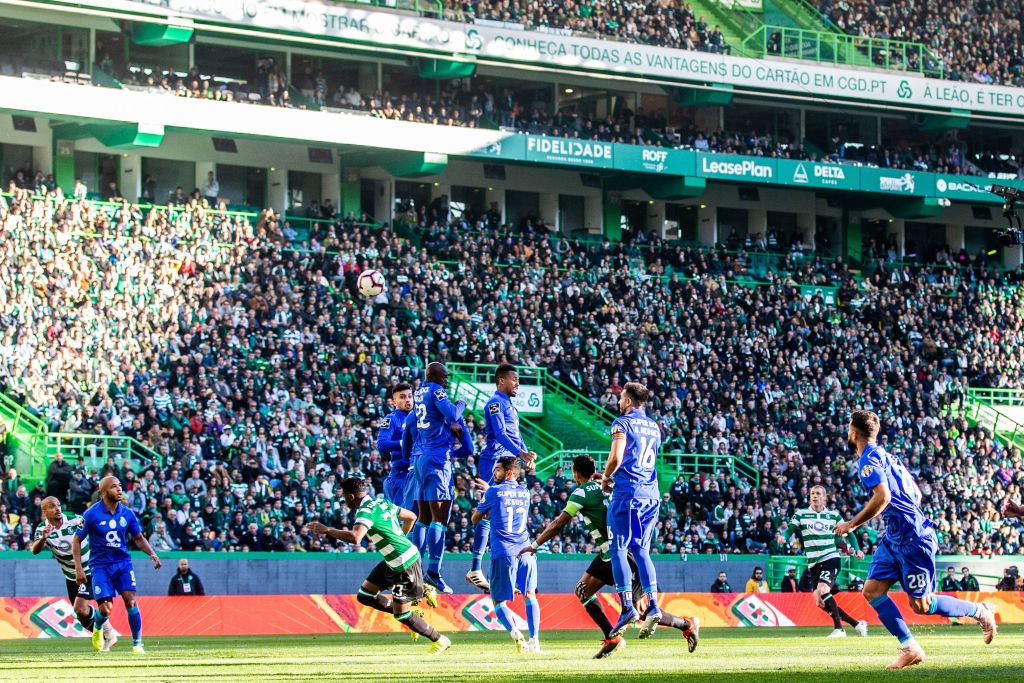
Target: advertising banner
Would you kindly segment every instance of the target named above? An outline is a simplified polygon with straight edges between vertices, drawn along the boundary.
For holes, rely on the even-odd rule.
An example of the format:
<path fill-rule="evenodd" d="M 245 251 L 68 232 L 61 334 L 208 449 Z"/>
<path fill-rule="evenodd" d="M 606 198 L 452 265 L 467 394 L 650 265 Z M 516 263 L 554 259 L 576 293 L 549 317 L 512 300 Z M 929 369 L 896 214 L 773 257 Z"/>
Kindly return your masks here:
<path fill-rule="evenodd" d="M 635 172 L 681 176 L 694 176 L 696 169 L 696 155 L 692 152 L 665 148 L 651 147 L 623 144 L 615 144 L 613 152 L 614 169 Z"/>
<path fill-rule="evenodd" d="M 510 28 L 492 23 L 464 24 L 336 4 L 318 0 L 275 0 L 263 3 L 246 0 L 220 0 L 216 2 L 187 0 L 89 0 L 82 5 L 111 8 L 148 9 L 168 16 L 295 33 L 393 48 L 413 49 L 454 56 L 477 57 L 509 62 L 627 74 L 679 82 L 726 84 L 814 97 L 830 97 L 934 108 L 946 111 L 956 109 L 1020 117 L 1024 108 L 1024 89 L 976 83 L 936 80 L 894 71 L 856 71 L 809 61 L 803 62 L 745 58 L 543 32 Z M 749 6 L 759 0 L 723 0 Z"/>
<path fill-rule="evenodd" d="M 405 629 L 391 616 L 360 604 L 355 595 L 284 595 L 278 596 L 138 597 L 147 636 L 268 635 L 297 635 L 400 632 Z M 816 606 L 810 593 L 723 594 L 701 593 L 662 593 L 661 605 L 673 614 L 699 616 L 703 627 L 768 627 L 813 626 L 832 628 L 829 616 Z M 0 598 L 0 639 L 74 637 L 86 637 L 65 597 L 55 598 Z M 495 616 L 489 595 L 440 595 L 438 608 L 426 610 L 426 620 L 441 633 L 502 629 Z M 542 630 L 579 629 L 594 630 L 593 623 L 574 594 L 540 594 Z M 995 603 L 1001 624 L 1024 624 L 1024 593 L 1017 592 L 958 594 L 972 601 L 987 600 Z M 837 593 L 836 600 L 851 616 L 879 626 L 875 612 L 858 592 Z M 945 617 L 914 614 L 903 592 L 890 593 L 909 624 L 949 624 Z M 131 632 L 123 609 L 115 608 L 110 622 L 121 633 Z M 598 594 L 609 616 L 618 613 L 618 600 L 612 592 Z M 275 619 L 252 618 L 265 611 L 269 599 L 274 606 Z M 513 603 L 514 612 L 524 613 L 521 595 Z"/>
<path fill-rule="evenodd" d="M 777 182 L 782 184 L 822 189 L 856 190 L 860 189 L 860 167 L 850 165 L 830 164 L 781 159 L 777 160 L 778 176 Z"/>

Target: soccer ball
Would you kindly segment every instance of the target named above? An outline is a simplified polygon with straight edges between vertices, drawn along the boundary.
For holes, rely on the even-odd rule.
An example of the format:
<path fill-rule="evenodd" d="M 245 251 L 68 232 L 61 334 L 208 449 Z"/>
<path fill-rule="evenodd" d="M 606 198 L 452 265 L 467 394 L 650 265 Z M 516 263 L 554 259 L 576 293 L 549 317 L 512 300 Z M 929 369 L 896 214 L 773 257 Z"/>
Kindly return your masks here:
<path fill-rule="evenodd" d="M 368 298 L 374 297 L 382 293 L 385 287 L 385 280 L 383 276 L 378 270 L 364 270 L 359 276 L 357 282 L 358 289 L 362 295 Z"/>

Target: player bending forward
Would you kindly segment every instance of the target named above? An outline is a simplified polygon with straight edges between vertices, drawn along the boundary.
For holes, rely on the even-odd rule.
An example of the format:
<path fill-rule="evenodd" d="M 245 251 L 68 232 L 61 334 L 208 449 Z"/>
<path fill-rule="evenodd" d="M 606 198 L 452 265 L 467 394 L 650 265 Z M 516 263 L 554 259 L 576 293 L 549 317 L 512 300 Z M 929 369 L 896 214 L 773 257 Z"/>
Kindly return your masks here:
<path fill-rule="evenodd" d="M 854 619 L 839 606 L 834 597 L 838 590 L 838 578 L 841 562 L 841 558 L 837 545 L 837 538 L 834 534 L 835 525 L 843 520 L 838 511 L 826 509 L 826 490 L 820 485 L 810 488 L 810 504 L 808 508 L 797 511 L 791 520 L 784 535 L 787 541 L 798 534 L 816 586 L 813 593 L 818 607 L 828 613 L 833 620 L 834 628 L 828 638 L 847 637 L 841 621 L 851 624 L 862 637 L 867 635 L 867 622 Z M 849 535 L 850 542 L 859 557 L 864 558 L 856 544 L 855 535 Z"/>
<path fill-rule="evenodd" d="M 596 478 L 596 463 L 590 456 L 582 455 L 575 458 L 572 465 L 572 473 L 577 486 L 570 496 L 563 511 L 539 534 L 533 544 L 521 550 L 518 554 L 536 553 L 537 549 L 553 537 L 578 514 L 582 517 L 591 538 L 598 551 L 576 586 L 576 594 L 590 617 L 602 632 L 604 637 L 601 648 L 594 659 L 607 658 L 626 646 L 622 635 L 610 636 L 612 627 L 597 596 L 603 586 L 615 586 L 609 555 L 610 542 L 606 520 L 607 516 L 607 498 Z M 693 652 L 698 645 L 700 623 L 698 617 L 679 618 L 662 610 L 659 625 L 672 627 L 681 631 L 687 641 L 689 652 Z M 633 590 L 638 595 L 643 595 L 634 559 L 629 555 L 629 562 L 634 573 Z M 653 634 L 653 630 L 642 629 L 638 637 L 646 638 Z"/>
<path fill-rule="evenodd" d="M 122 496 L 121 484 L 115 476 L 105 476 L 99 483 L 99 500 L 86 510 L 82 517 L 83 523 L 76 531 L 71 545 L 77 584 L 84 585 L 88 584 L 83 562 L 83 547 L 87 546 L 90 552 L 92 594 L 99 608 L 94 620 L 92 644 L 95 649 L 102 650 L 101 633 L 112 611 L 112 603 L 115 593 L 121 595 L 126 611 L 133 639 L 133 654 L 145 654 L 142 639 L 142 620 L 135 598 L 137 584 L 133 565 L 126 541 L 130 536 L 136 545 L 150 557 L 156 570 L 161 568 L 161 562 L 142 533 L 134 511 L 120 503 Z"/>
<path fill-rule="evenodd" d="M 473 512 L 471 521 L 476 524 L 488 517 L 491 523 L 491 555 L 490 592 L 497 618 L 514 640 L 517 652 L 522 653 L 526 651 L 541 654 L 539 639 L 540 609 L 536 597 L 537 575 L 534 555 L 521 556 L 519 551 L 529 543 L 527 520 L 531 497 L 529 491 L 517 481 L 520 460 L 514 456 L 502 456 L 496 462 L 493 472 L 494 485 L 486 488 L 483 500 Z M 512 612 L 507 603 L 513 600 L 517 590 L 524 595 L 530 639 L 528 644 L 522 634 L 515 626 Z"/>
<path fill-rule="evenodd" d="M 419 551 L 406 536 L 417 518 L 411 511 L 398 507 L 382 498 L 372 498 L 367 495 L 367 488 L 363 478 L 351 477 L 344 480 L 341 487 L 347 507 L 356 511 L 352 530 L 330 528 L 318 522 L 310 522 L 306 528 L 312 533 L 326 536 L 358 546 L 367 536 L 384 558 L 368 575 L 358 590 L 358 602 L 381 612 L 389 613 L 412 632 L 423 636 L 431 641 L 430 655 L 439 655 L 451 647 L 451 640 L 440 634 L 411 608 L 424 597 L 423 577 Z M 382 596 L 380 592 L 391 589 L 392 599 Z"/>
<path fill-rule="evenodd" d="M 75 565 L 71 550 L 74 534 L 83 525 L 83 518 L 75 514 L 66 516 L 62 513 L 61 502 L 53 496 L 44 499 L 41 504 L 41 510 L 44 521 L 37 526 L 31 550 L 34 555 L 40 553 L 44 547 L 48 548 L 64 574 L 68 598 L 73 604 L 73 608 L 80 624 L 86 630 L 93 631 L 95 610 L 88 604 L 92 597 L 89 580 L 91 576 L 88 564 L 89 558 L 89 539 L 84 540 L 81 551 L 81 560 L 87 581 L 81 584 L 76 583 Z M 102 624 L 103 639 L 102 650 L 107 652 L 117 641 L 117 636 L 109 621 Z"/>
<path fill-rule="evenodd" d="M 973 603 L 949 596 L 935 594 L 937 539 L 932 522 L 924 514 L 920 506 L 921 493 L 909 472 L 899 459 L 877 445 L 876 440 L 880 427 L 879 417 L 871 411 L 860 410 L 853 412 L 848 431 L 849 449 L 859 455 L 858 471 L 865 488 L 872 491 L 872 497 L 852 521 L 836 524 L 835 535 L 844 536 L 862 526 L 881 513 L 886 523 L 886 531 L 873 557 L 863 594 L 877 613 L 881 622 L 900 643 L 899 657 L 886 668 L 899 669 L 922 663 L 926 657 L 924 651 L 914 638 L 896 605 L 886 593 L 894 582 L 900 582 L 915 613 L 975 618 L 981 627 L 986 645 L 992 641 L 997 631 L 995 608 L 990 602 Z"/>

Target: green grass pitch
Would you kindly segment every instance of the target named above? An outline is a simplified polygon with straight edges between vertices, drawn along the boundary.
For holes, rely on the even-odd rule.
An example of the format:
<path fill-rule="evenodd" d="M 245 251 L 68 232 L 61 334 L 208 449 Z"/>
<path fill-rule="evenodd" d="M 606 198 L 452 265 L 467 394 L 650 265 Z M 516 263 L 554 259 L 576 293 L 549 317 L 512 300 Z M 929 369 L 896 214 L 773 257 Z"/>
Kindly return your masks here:
<path fill-rule="evenodd" d="M 1004 626 L 993 644 L 985 647 L 976 624 L 960 626 L 920 627 L 914 629 L 929 658 L 924 665 L 897 672 L 881 670 L 896 656 L 896 641 L 877 626 L 866 639 L 853 634 L 844 640 L 825 640 L 828 628 L 742 629 L 704 629 L 699 650 L 689 655 L 677 630 L 660 629 L 653 640 L 637 641 L 635 629 L 628 633 L 628 647 L 611 659 L 597 661 L 590 659 L 599 644 L 594 632 L 572 631 L 541 633 L 545 655 L 516 655 L 510 639 L 503 632 L 452 633 L 454 649 L 437 658 L 427 657 L 425 642 L 412 643 L 405 634 L 259 637 L 147 638 L 145 657 L 133 656 L 128 639 L 122 639 L 111 653 L 95 653 L 86 639 L 0 641 L 0 681 L 175 681 L 206 680 L 289 681 L 356 680 L 373 682 L 462 680 L 477 683 L 562 680 L 589 683 L 631 681 L 718 681 L 725 683 L 780 681 L 827 681 L 834 683 L 904 680 L 927 680 L 960 683 L 967 680 L 1024 681 L 1024 653 L 1020 649 L 1024 626 Z"/>

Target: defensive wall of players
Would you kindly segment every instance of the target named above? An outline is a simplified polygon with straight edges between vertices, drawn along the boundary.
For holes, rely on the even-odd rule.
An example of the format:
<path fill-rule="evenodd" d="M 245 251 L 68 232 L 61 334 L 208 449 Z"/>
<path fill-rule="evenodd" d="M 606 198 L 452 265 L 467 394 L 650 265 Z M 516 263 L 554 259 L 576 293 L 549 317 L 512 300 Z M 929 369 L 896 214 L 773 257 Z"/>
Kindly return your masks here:
<path fill-rule="evenodd" d="M 301 553 L 165 553 L 163 570 L 157 571 L 140 554 L 135 566 L 140 595 L 165 595 L 177 558 L 188 558 L 192 569 L 200 576 L 208 595 L 299 594 L 345 594 L 380 561 L 376 554 L 332 555 Z M 788 556 L 771 559 L 764 555 L 720 555 L 655 556 L 659 584 L 665 591 L 686 592 L 707 592 L 721 570 L 726 572 L 729 582 L 735 590 L 741 589 L 756 567 L 766 568 L 771 590 L 776 591 L 787 566 L 797 566 L 802 574 L 805 562 L 803 556 Z M 29 552 L 3 551 L 0 555 L 0 597 L 28 597 L 52 595 L 63 580 L 58 565 L 45 554 L 34 558 Z M 592 555 L 563 555 L 557 557 L 541 554 L 539 558 L 538 593 L 571 593 Z M 955 566 L 958 576 L 961 566 L 969 567 L 983 590 L 992 590 L 1006 567 L 1024 565 L 1024 556 L 1003 556 L 987 559 L 965 556 L 940 556 L 937 563 L 942 575 L 947 565 Z M 463 576 L 470 567 L 470 555 L 448 553 L 445 557 L 445 572 L 451 576 Z M 852 568 L 866 570 L 868 563 L 848 563 Z"/>

